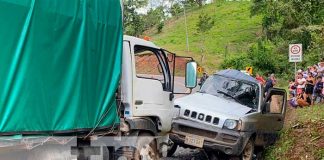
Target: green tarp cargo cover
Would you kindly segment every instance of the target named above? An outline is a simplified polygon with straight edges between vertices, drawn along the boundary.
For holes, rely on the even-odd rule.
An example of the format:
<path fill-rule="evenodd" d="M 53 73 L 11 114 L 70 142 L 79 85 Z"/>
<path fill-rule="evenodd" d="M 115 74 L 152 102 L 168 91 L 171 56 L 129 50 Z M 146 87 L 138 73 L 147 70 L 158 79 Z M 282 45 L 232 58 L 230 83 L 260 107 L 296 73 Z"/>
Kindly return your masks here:
<path fill-rule="evenodd" d="M 119 122 L 116 109 L 115 92 L 118 87 L 121 70 L 122 40 L 122 15 L 121 4 L 119 0 L 0 0 L 0 135 L 19 134 L 45 134 L 84 131 L 89 131 L 95 128 L 108 128 Z"/>

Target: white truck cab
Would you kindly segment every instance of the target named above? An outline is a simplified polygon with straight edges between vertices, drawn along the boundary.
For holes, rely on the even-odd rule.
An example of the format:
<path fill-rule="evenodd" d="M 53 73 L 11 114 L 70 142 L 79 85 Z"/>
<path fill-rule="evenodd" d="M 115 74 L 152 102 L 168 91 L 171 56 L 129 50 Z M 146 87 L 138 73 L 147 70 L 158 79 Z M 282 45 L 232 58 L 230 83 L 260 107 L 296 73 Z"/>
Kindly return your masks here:
<path fill-rule="evenodd" d="M 123 47 L 122 72 L 120 95 L 122 105 L 121 112 L 123 124 L 122 131 L 135 136 L 141 136 L 141 132 L 147 132 L 154 136 L 160 136 L 157 140 L 158 146 L 163 146 L 159 144 L 168 144 L 168 133 L 171 129 L 171 120 L 178 114 L 178 110 L 174 108 L 174 93 L 174 80 L 176 60 L 179 58 L 186 59 L 186 70 L 183 87 L 190 88 L 196 87 L 197 83 L 197 64 L 189 57 L 180 57 L 161 48 L 149 41 L 131 36 L 124 36 Z M 158 147 L 157 150 L 166 154 L 167 145 L 164 145 L 163 149 Z"/>
<path fill-rule="evenodd" d="M 172 79 L 169 67 L 165 60 L 166 56 L 163 52 L 162 49 L 153 44 L 152 42 L 137 38 L 128 36 L 124 36 L 123 64 L 122 81 L 121 85 L 122 91 L 122 100 L 125 106 L 124 114 L 126 118 L 131 119 L 141 117 L 154 117 L 158 118 L 160 122 L 159 131 L 166 132 L 170 131 L 171 125 L 171 117 L 174 113 L 173 106 L 173 98 L 169 98 L 172 93 Z"/>

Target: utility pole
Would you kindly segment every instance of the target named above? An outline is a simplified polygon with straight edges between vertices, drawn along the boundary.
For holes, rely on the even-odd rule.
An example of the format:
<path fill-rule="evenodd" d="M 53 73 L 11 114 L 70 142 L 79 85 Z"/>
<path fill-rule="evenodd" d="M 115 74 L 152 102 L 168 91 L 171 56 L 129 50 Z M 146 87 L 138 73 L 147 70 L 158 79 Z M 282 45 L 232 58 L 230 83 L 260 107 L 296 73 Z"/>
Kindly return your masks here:
<path fill-rule="evenodd" d="M 186 43 L 187 51 L 189 54 L 189 44 L 188 29 L 187 22 L 186 11 L 186 7 L 187 1 L 185 0 L 184 9 L 184 13 L 185 23 L 186 37 Z"/>

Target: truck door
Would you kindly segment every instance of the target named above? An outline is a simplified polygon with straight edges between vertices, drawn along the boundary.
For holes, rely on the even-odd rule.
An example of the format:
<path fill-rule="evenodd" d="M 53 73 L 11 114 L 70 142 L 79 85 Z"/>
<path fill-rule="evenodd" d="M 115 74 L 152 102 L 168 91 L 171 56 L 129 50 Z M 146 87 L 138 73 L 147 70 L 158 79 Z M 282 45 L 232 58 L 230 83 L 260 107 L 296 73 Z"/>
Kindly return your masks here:
<path fill-rule="evenodd" d="M 159 49 L 136 45 L 134 47 L 134 65 L 135 70 L 134 83 L 134 101 L 133 116 L 138 117 L 144 116 L 147 117 L 156 117 L 160 120 L 161 124 L 160 128 L 162 132 L 167 132 L 170 130 L 172 115 L 173 113 L 172 98 L 170 98 L 170 94 L 172 94 L 171 76 L 167 58 L 163 51 Z"/>

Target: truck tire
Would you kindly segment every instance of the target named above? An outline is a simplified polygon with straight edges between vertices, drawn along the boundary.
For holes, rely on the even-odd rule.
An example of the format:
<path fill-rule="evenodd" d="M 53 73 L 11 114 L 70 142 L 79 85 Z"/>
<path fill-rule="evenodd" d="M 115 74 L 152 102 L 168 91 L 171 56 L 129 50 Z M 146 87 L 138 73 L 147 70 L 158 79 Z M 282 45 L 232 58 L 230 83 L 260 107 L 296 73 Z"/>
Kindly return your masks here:
<path fill-rule="evenodd" d="M 136 146 L 135 154 L 134 155 L 134 159 L 137 160 L 158 160 L 159 158 L 159 154 L 157 150 L 157 145 L 156 141 L 152 135 L 148 133 L 144 132 L 139 134 Z"/>
<path fill-rule="evenodd" d="M 168 150 L 167 157 L 172 157 L 176 151 L 178 147 L 178 144 L 174 143 L 169 147 L 168 146 Z"/>
<path fill-rule="evenodd" d="M 246 145 L 245 146 L 240 157 L 240 159 L 245 160 L 252 160 L 254 157 L 254 151 L 255 147 L 253 138 L 250 138 Z"/>

